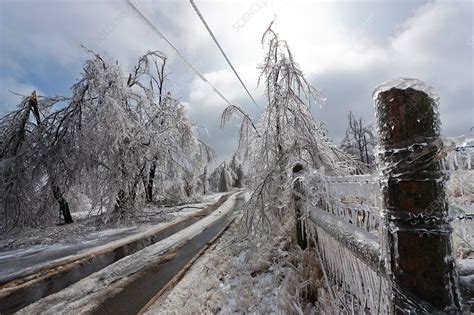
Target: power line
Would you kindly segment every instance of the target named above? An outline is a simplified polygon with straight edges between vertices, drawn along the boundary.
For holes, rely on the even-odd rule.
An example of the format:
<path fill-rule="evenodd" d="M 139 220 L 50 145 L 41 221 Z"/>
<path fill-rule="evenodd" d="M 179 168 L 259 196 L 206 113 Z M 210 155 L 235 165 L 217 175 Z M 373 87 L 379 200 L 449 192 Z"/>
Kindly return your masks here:
<path fill-rule="evenodd" d="M 190 2 L 197 14 L 208 31 L 213 40 L 219 49 L 229 65 L 238 79 L 250 98 L 258 109 L 260 109 L 256 102 L 247 88 L 240 77 L 227 56 L 208 25 L 203 16 L 197 7 L 194 1 L 195 0 L 190 0 Z"/>
<path fill-rule="evenodd" d="M 182 60 L 186 64 L 205 82 L 209 84 L 215 93 L 219 95 L 222 99 L 230 105 L 233 105 L 223 94 L 196 69 L 180 52 L 164 35 L 161 31 L 159 31 L 155 25 L 154 26 L 130 0 L 126 0 L 126 2 L 129 6 L 146 25 L 163 39 L 175 52 Z"/>

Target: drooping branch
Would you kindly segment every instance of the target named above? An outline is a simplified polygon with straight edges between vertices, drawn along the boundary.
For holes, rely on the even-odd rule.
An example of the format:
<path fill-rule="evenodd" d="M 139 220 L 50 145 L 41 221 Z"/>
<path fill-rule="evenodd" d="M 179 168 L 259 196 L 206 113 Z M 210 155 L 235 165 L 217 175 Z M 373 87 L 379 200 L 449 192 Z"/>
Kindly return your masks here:
<path fill-rule="evenodd" d="M 240 113 L 243 117 L 243 119 L 242 124 L 251 125 L 253 129 L 258 137 L 260 137 L 258 130 L 250 116 L 244 109 L 237 105 L 236 106 L 235 104 L 227 106 L 221 116 L 220 127 L 223 128 L 230 120 L 236 113 Z"/>

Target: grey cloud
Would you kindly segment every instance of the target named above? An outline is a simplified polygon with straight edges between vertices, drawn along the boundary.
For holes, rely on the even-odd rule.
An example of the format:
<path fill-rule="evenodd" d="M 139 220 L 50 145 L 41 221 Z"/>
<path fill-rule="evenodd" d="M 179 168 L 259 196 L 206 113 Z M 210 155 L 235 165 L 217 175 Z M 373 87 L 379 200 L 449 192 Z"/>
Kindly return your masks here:
<path fill-rule="evenodd" d="M 444 132 L 449 135 L 457 135 L 474 125 L 473 118 L 472 10 L 470 1 L 372 1 L 294 2 L 278 3 L 279 13 L 275 28 L 288 36 L 290 45 L 295 42 L 293 52 L 314 85 L 320 88 L 328 100 L 322 108 L 312 108 L 315 118 L 325 121 L 336 143 L 342 139 L 346 126 L 346 117 L 349 110 L 365 117 L 368 123 L 374 122 L 374 111 L 370 93 L 376 84 L 401 76 L 416 77 L 433 85 L 441 96 L 441 116 Z M 192 120 L 208 128 L 209 136 L 202 134 L 203 139 L 214 145 L 221 158 L 230 157 L 236 148 L 237 126 L 219 129 L 220 106 L 212 106 L 212 113 L 205 104 L 193 103 L 190 97 L 196 75 L 154 34 L 135 16 L 123 15 L 123 1 L 61 1 L 41 2 L 8 0 L 0 3 L 2 18 L 1 64 L 7 63 L 10 70 L 22 77 L 21 60 L 30 60 L 39 71 L 47 71 L 47 66 L 55 65 L 71 72 L 71 78 L 77 77 L 85 57 L 79 45 L 84 44 L 120 62 L 129 71 L 139 55 L 149 50 L 161 50 L 169 55 L 169 89 L 184 101 L 190 102 L 190 115 Z M 257 77 L 251 78 L 245 69 L 254 69 L 262 60 L 264 53 L 259 42 L 261 34 L 273 16 L 271 9 L 261 9 L 240 32 L 236 32 L 231 26 L 254 2 L 229 2 L 203 1 L 198 4 L 214 32 L 255 97 L 262 103 L 263 88 L 256 88 Z M 133 0 L 137 5 L 170 39 L 200 71 L 207 74 L 228 69 L 227 65 L 194 12 L 187 2 L 169 1 Z M 319 62 L 323 64 L 329 60 L 315 58 L 313 53 L 335 44 L 318 38 L 313 29 L 316 22 L 314 15 L 323 9 L 327 10 L 332 22 L 327 31 L 339 28 L 345 37 L 354 42 L 354 47 L 348 46 L 346 54 L 335 55 L 327 68 L 316 70 Z M 257 120 L 261 112 L 255 109 L 235 79 L 231 91 L 224 91 L 226 95 L 236 95 L 232 100 L 244 105 Z M 285 16 L 295 22 L 288 30 L 279 26 L 279 20 L 284 26 Z M 11 78 L 26 85 L 30 82 Z"/>

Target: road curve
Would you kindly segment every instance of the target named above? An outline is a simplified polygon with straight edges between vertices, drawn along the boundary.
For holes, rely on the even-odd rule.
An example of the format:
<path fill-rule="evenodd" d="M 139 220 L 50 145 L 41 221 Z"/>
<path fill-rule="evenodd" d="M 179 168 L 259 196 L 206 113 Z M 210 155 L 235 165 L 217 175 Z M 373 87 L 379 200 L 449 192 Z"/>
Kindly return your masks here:
<path fill-rule="evenodd" d="M 69 314 L 86 313 L 91 314 L 135 314 L 159 291 L 211 240 L 229 223 L 233 216 L 233 208 L 244 200 L 236 196 L 241 193 L 234 193 L 223 205 L 201 220 L 161 241 L 147 247 L 85 278 L 63 290 L 40 300 L 20 310 L 18 314 L 54 314 L 58 313 Z"/>
<path fill-rule="evenodd" d="M 0 314 L 7 314 L 15 312 L 40 299 L 55 293 L 84 278 L 97 271 L 102 269 L 111 264 L 148 246 L 160 241 L 200 220 L 204 216 L 212 212 L 228 198 L 230 193 L 221 197 L 218 201 L 207 208 L 191 216 L 179 220 L 152 233 L 146 233 L 142 236 L 130 239 L 130 241 L 121 242 L 117 245 L 95 251 L 89 254 L 81 255 L 72 259 L 66 259 L 47 268 L 43 268 L 32 274 L 27 274 L 24 276 L 2 284 L 0 284 Z"/>

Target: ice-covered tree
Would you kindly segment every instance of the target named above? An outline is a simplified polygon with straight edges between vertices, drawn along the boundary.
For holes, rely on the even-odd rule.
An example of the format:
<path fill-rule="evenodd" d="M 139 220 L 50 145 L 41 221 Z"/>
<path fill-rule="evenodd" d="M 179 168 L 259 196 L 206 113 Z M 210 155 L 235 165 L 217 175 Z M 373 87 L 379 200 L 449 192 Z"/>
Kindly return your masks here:
<path fill-rule="evenodd" d="M 145 200 L 149 192 L 151 170 L 162 175 L 159 184 L 164 192 L 171 194 L 169 181 L 188 197 L 196 191 L 199 177 L 212 156 L 213 150 L 197 138 L 196 128 L 187 117 L 185 107 L 169 94 L 164 96 L 161 89 L 164 79 L 163 71 L 166 58 L 160 52 L 150 52 L 141 57 L 133 73 L 127 78 L 117 64 L 105 60 L 91 51 L 92 58 L 85 63 L 81 78 L 72 86 L 72 97 L 44 97 L 37 99 L 35 95 L 25 98 L 18 108 L 0 119 L 0 161 L 2 181 L 0 185 L 3 226 L 28 225 L 51 222 L 53 216 L 52 205 L 55 201 L 59 206 L 64 222 L 72 222 L 67 198 L 77 192 L 88 197 L 93 208 L 107 211 L 106 219 L 121 219 L 140 209 L 140 202 Z M 152 66 L 156 67 L 156 72 L 151 71 Z M 172 196 L 177 200 L 183 196 Z M 160 59 L 162 67 L 158 68 Z"/>
<path fill-rule="evenodd" d="M 327 173 L 336 174 L 348 174 L 355 171 L 359 166 L 346 154 L 331 143 L 327 136 L 326 130 L 323 124 L 315 120 L 310 110 L 312 104 L 322 102 L 323 98 L 318 90 L 307 81 L 298 65 L 295 61 L 286 41 L 280 39 L 277 33 L 272 30 L 272 22 L 262 37 L 262 45 L 267 46 L 267 53 L 260 68 L 261 72 L 259 83 L 264 82 L 267 105 L 259 122 L 255 125 L 249 115 L 240 106 L 232 105 L 226 108 L 222 115 L 222 125 L 235 114 L 243 114 L 243 119 L 240 130 L 240 138 L 238 152 L 239 159 L 244 163 L 244 173 L 252 176 L 248 180 L 254 191 L 250 201 L 246 216 L 247 224 L 250 229 L 260 226 L 271 226 L 271 219 L 281 219 L 285 213 L 285 209 L 288 198 L 288 186 L 290 178 L 291 165 L 297 161 L 302 163 L 311 168 L 324 168 Z"/>
<path fill-rule="evenodd" d="M 216 167 L 210 176 L 209 181 L 210 187 L 212 191 L 219 192 L 226 192 L 231 190 L 235 183 L 235 175 L 232 169 L 226 161 L 224 161 Z"/>
<path fill-rule="evenodd" d="M 90 89 L 93 85 L 98 91 L 105 91 L 105 95 L 89 96 L 92 108 L 96 108 L 96 115 L 86 122 L 101 128 L 102 132 L 98 135 L 94 133 L 85 135 L 97 146 L 89 146 L 89 149 L 96 150 L 93 155 L 101 157 L 101 177 L 91 178 L 91 182 L 95 183 L 95 190 L 104 192 L 100 202 L 108 202 L 107 210 L 113 207 L 115 216 L 123 216 L 127 210 L 135 208 L 137 202 L 152 197 L 152 189 L 156 182 L 150 174 L 161 173 L 159 184 L 163 186 L 161 193 L 173 194 L 166 190 L 170 184 L 181 187 L 173 192 L 184 191 L 185 196 L 189 196 L 194 190 L 196 173 L 200 172 L 211 157 L 213 151 L 196 137 L 195 127 L 188 118 L 184 106 L 169 93 L 163 96 L 164 68 L 166 57 L 158 52 L 149 52 L 140 59 L 133 73 L 126 81 L 119 67 L 113 64 L 104 62 L 98 56 L 90 66 L 94 69 L 85 71 L 86 77 L 95 72 L 92 83 L 87 79 L 81 83 Z M 165 199 L 180 199 L 181 195 Z M 93 125 L 86 130 L 94 130 Z M 96 81 L 96 77 L 102 78 Z"/>
<path fill-rule="evenodd" d="M 0 119 L 0 178 L 0 198 L 3 228 L 10 228 L 16 226 L 41 224 L 46 216 L 49 220 L 54 216 L 51 210 L 55 201 L 59 205 L 59 209 L 65 223 L 71 223 L 72 219 L 67 202 L 64 197 L 64 192 L 60 178 L 50 163 L 49 154 L 55 151 L 55 144 L 48 135 L 48 130 L 43 111 L 47 111 L 52 102 L 39 104 L 36 93 L 34 90 L 32 95 L 24 98 L 17 109 L 7 114 Z"/>
<path fill-rule="evenodd" d="M 157 146 L 151 155 L 153 163 L 157 165 L 155 171 L 162 180 L 161 185 L 156 193 L 161 194 L 161 199 L 172 199 L 175 201 L 189 197 L 200 190 L 198 189 L 200 177 L 203 173 L 206 165 L 214 158 L 215 154 L 212 148 L 197 138 L 196 133 L 197 127 L 192 124 L 187 117 L 184 106 L 177 100 L 168 93 L 163 99 L 161 107 L 165 114 L 159 123 L 161 127 L 161 132 L 157 132 L 153 137 L 153 141 Z"/>
<path fill-rule="evenodd" d="M 149 203 L 161 192 L 160 198 L 178 200 L 184 197 L 190 197 L 197 189 L 199 178 L 208 162 L 214 157 L 214 151 L 206 144 L 197 138 L 197 129 L 188 118 L 185 108 L 171 93 L 165 91 L 165 82 L 167 76 L 165 72 L 167 58 L 161 52 L 149 52 L 140 59 L 133 72 L 129 76 L 127 82 L 129 87 L 140 90 L 146 96 L 146 102 L 137 107 L 140 113 L 141 124 L 146 128 L 149 147 L 146 158 L 145 195 Z M 155 177 L 159 177 L 160 181 L 157 194 Z M 166 189 L 171 186 L 175 196 Z"/>
<path fill-rule="evenodd" d="M 355 118 L 354 114 L 350 111 L 348 115 L 348 126 L 345 133 L 345 136 L 341 144 L 341 149 L 369 167 L 373 166 L 375 161 L 374 152 L 373 153 L 376 143 L 376 137 L 374 136 L 373 127 L 370 125 L 364 125 L 362 117 L 358 118 L 360 119 Z"/>
<path fill-rule="evenodd" d="M 149 104 L 153 104 L 151 110 L 161 109 L 164 96 L 164 84 L 166 76 L 165 71 L 167 60 L 166 56 L 156 50 L 155 52 L 149 52 L 140 58 L 138 65 L 134 67 L 134 72 L 130 74 L 127 81 L 127 85 L 131 87 L 135 86 L 144 91 Z M 154 180 L 157 166 L 157 156 L 151 156 L 147 168 L 147 175 L 145 181 L 145 187 L 146 201 L 151 202 L 153 199 Z M 143 122 L 147 127 L 161 129 L 165 121 L 162 116 L 158 113 L 153 114 L 149 113 L 150 108 L 140 108 L 144 114 L 142 118 Z"/>

